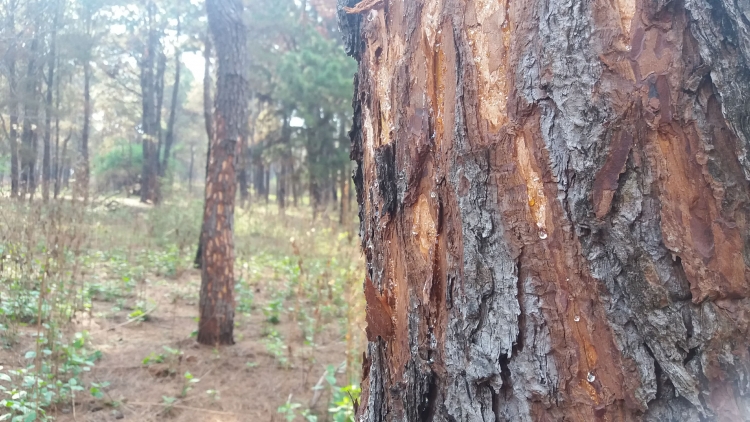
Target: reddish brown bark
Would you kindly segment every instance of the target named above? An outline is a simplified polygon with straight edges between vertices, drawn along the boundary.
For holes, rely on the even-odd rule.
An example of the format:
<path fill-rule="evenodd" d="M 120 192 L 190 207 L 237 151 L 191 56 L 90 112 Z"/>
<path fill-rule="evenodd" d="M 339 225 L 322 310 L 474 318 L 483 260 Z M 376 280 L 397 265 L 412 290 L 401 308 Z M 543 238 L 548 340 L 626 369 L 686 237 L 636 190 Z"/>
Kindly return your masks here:
<path fill-rule="evenodd" d="M 202 282 L 200 300 L 200 319 L 197 342 L 208 345 L 233 344 L 234 291 L 234 258 L 233 225 L 236 189 L 236 159 L 241 143 L 241 139 L 247 120 L 247 107 L 248 103 L 246 71 L 246 30 L 243 21 L 243 6 L 241 0 L 208 0 L 206 4 L 210 29 L 213 36 L 218 58 L 216 100 L 213 133 L 210 146 L 208 168 L 206 178 L 204 216 L 201 242 L 202 250 Z"/>
<path fill-rule="evenodd" d="M 511 2 L 442 0 L 338 2 L 359 14 L 339 13 L 349 50 L 360 62 L 356 85 L 352 157 L 359 163 L 355 177 L 360 208 L 362 241 L 367 259 L 368 345 L 360 416 L 367 421 L 559 421 L 650 421 L 749 420 L 750 329 L 750 155 L 750 108 L 739 98 L 750 89 L 750 26 L 736 1 L 530 0 Z"/>

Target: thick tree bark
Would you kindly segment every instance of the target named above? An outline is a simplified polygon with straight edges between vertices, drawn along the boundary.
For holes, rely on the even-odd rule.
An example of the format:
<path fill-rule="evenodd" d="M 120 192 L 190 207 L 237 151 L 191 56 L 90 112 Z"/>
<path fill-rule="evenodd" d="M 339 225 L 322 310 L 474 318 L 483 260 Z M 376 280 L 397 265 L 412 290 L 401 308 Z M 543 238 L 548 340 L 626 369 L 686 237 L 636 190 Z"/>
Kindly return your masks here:
<path fill-rule="evenodd" d="M 199 343 L 208 345 L 233 344 L 234 290 L 234 257 L 233 226 L 236 189 L 236 158 L 247 123 L 248 95 L 248 85 L 246 75 L 246 30 L 242 0 L 207 0 L 206 4 L 209 26 L 215 42 L 218 62 L 213 136 L 211 140 L 210 155 L 206 178 L 205 201 L 202 235 L 202 280 L 200 298 L 200 319 L 197 339 Z"/>
<path fill-rule="evenodd" d="M 750 421 L 750 317 L 750 104 L 750 31 L 747 3 L 733 0 L 619 1 L 526 0 L 514 2 L 439 0 L 410 1 L 364 1 L 349 14 L 339 10 L 348 50 L 360 61 L 356 85 L 352 156 L 358 163 L 355 175 L 368 277 L 365 283 L 369 343 L 364 371 L 361 417 L 368 421 L 636 421 Z"/>

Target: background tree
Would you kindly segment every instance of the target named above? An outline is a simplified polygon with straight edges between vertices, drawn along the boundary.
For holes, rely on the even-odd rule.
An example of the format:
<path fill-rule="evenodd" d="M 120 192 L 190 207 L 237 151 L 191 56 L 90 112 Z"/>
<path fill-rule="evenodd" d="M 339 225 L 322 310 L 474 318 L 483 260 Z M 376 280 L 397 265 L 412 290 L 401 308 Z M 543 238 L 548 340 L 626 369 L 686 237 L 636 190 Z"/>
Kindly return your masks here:
<path fill-rule="evenodd" d="M 212 135 L 206 176 L 205 199 L 202 235 L 202 278 L 200 298 L 200 318 L 197 339 L 199 343 L 210 345 L 223 344 L 233 344 L 234 310 L 234 252 L 233 233 L 236 186 L 236 157 L 247 121 L 248 93 L 248 83 L 246 75 L 247 34 L 244 19 L 244 8 L 241 0 L 207 0 L 206 5 L 210 29 L 216 49 L 217 61 L 216 93 Z"/>
<path fill-rule="evenodd" d="M 19 118 L 18 116 L 19 108 L 17 77 L 16 71 L 17 67 L 17 56 L 19 48 L 19 43 L 16 25 L 16 17 L 19 7 L 18 0 L 5 0 L 3 5 L 5 12 L 4 38 L 7 40 L 7 48 L 5 57 L 8 100 L 7 105 L 9 116 L 7 133 L 9 146 L 10 160 L 11 197 L 16 198 L 19 192 L 18 145 L 18 126 Z"/>
<path fill-rule="evenodd" d="M 538 0 L 501 2 L 430 0 L 422 2 L 342 1 L 340 13 L 349 51 L 361 63 L 355 82 L 355 119 L 351 137 L 368 277 L 365 283 L 369 341 L 360 414 L 367 421 L 402 420 L 560 420 L 737 421 L 750 419 L 748 313 L 750 309 L 749 234 L 750 177 L 748 107 L 742 93 L 750 90 L 750 26 L 738 1 L 615 2 Z"/>

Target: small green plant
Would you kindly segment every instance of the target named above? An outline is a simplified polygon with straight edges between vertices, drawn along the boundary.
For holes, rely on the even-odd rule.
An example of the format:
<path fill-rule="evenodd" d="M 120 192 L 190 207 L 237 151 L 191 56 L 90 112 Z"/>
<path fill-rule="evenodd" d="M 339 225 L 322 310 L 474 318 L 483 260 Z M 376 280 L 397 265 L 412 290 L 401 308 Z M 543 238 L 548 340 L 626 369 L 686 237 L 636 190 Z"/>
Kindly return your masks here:
<path fill-rule="evenodd" d="M 89 391 L 92 396 L 93 397 L 97 399 L 102 399 L 104 396 L 104 392 L 103 394 L 104 389 L 110 385 L 110 383 L 108 382 L 103 382 L 101 383 L 92 383 L 89 389 Z"/>
<path fill-rule="evenodd" d="M 165 363 L 169 364 L 169 372 L 174 374 L 174 367 L 178 363 L 179 359 L 183 352 L 179 349 L 175 349 L 165 345 L 166 346 L 162 346 L 163 350 L 167 353 L 158 353 L 152 352 L 143 359 L 142 362 L 143 365 L 147 365 Z"/>
<path fill-rule="evenodd" d="M 291 401 L 292 397 L 290 394 L 285 404 L 277 408 L 277 413 L 282 414 L 287 422 L 293 422 L 297 417 L 297 412 L 299 409 L 299 415 L 307 422 L 318 422 L 318 417 L 311 413 L 309 409 L 302 409 L 302 404 Z"/>
<path fill-rule="evenodd" d="M 220 398 L 219 391 L 215 389 L 208 389 L 210 390 L 206 390 L 206 394 L 213 400 L 216 401 L 220 400 Z"/>
<path fill-rule="evenodd" d="M 289 368 L 289 361 L 287 355 L 288 348 L 281 335 L 278 331 L 271 329 L 264 341 L 266 349 L 276 360 L 279 365 L 284 368 Z"/>
<path fill-rule="evenodd" d="M 166 356 L 163 354 L 157 354 L 154 352 L 152 352 L 142 360 L 143 365 L 147 365 L 159 363 L 163 363 L 166 359 Z"/>
<path fill-rule="evenodd" d="M 331 400 L 328 411 L 334 422 L 355 422 L 354 404 L 359 398 L 361 391 L 360 387 L 355 384 L 348 385 L 341 387 L 338 386 L 336 376 L 337 369 L 332 365 L 328 365 L 326 369 L 325 379 L 329 385 L 331 392 Z"/>
<path fill-rule="evenodd" d="M 262 310 L 263 313 L 266 318 L 266 321 L 272 324 L 277 324 L 280 322 L 280 318 L 281 312 L 283 308 L 283 298 L 278 297 L 271 300 Z"/>
<path fill-rule="evenodd" d="M 190 372 L 186 372 L 183 376 L 183 385 L 180 393 L 180 397 L 182 398 L 186 397 L 188 392 L 192 389 L 191 385 L 198 383 L 201 379 L 195 378 Z"/>
<path fill-rule="evenodd" d="M 164 406 L 164 407 L 161 413 L 163 415 L 168 415 L 172 412 L 174 404 L 177 402 L 177 398 L 169 396 L 162 396 L 162 402 Z"/>
<path fill-rule="evenodd" d="M 65 343 L 59 335 L 54 341 L 41 337 L 37 339 L 42 353 L 38 358 L 36 351 L 28 351 L 24 357 L 29 362 L 25 368 L 4 371 L 0 366 L 0 407 L 9 412 L 0 417 L 0 421 L 5 420 L 26 422 L 51 420 L 44 410 L 55 404 L 68 402 L 74 399 L 77 393 L 86 389 L 82 376 L 102 357 L 99 351 L 90 351 L 85 347 L 88 336 L 86 332 L 74 334 L 73 342 Z M 94 398 L 101 398 L 107 383 L 92 383 L 89 387 L 89 391 Z"/>
<path fill-rule="evenodd" d="M 252 289 L 241 277 L 235 285 L 235 292 L 237 304 L 236 305 L 236 312 L 241 313 L 245 315 L 249 315 L 252 310 L 253 306 L 253 301 L 254 297 Z"/>
<path fill-rule="evenodd" d="M 143 301 L 138 301 L 132 311 L 128 315 L 128 319 L 140 322 L 145 322 L 150 320 L 149 311 L 150 310 L 146 310 L 146 303 Z"/>

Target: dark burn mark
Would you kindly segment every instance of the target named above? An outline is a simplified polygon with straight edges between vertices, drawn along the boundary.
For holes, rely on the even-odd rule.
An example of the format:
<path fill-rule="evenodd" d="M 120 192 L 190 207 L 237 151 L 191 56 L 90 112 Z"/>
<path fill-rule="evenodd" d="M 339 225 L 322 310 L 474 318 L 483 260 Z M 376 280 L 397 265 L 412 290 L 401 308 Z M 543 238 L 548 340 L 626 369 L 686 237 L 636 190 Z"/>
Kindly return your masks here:
<path fill-rule="evenodd" d="M 427 376 L 428 390 L 423 396 L 421 402 L 418 407 L 418 412 L 420 417 L 420 421 L 425 422 L 433 421 L 435 416 L 436 410 L 438 403 L 438 390 L 437 375 L 432 371 Z"/>
<path fill-rule="evenodd" d="M 380 194 L 383 199 L 383 213 L 393 214 L 396 210 L 397 196 L 396 174 L 395 169 L 395 154 L 393 144 L 389 144 L 380 147 L 375 150 L 375 163 Z"/>
<path fill-rule="evenodd" d="M 359 84 L 359 75 L 355 74 L 353 83 L 355 94 L 352 101 L 353 111 L 352 127 L 348 134 L 350 139 L 351 148 L 350 153 L 350 160 L 355 161 L 356 165 L 352 177 L 355 186 L 357 205 L 358 203 L 358 215 L 360 223 L 359 232 L 361 240 L 364 246 L 365 239 L 364 234 L 364 180 L 363 169 L 362 130 L 362 114 L 361 103 L 358 99 L 357 95 Z"/>

